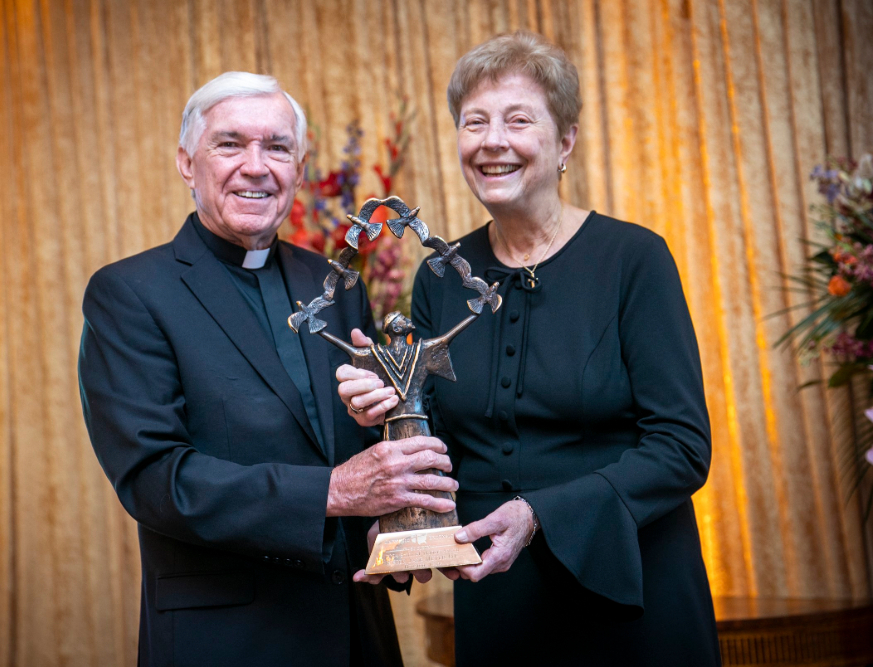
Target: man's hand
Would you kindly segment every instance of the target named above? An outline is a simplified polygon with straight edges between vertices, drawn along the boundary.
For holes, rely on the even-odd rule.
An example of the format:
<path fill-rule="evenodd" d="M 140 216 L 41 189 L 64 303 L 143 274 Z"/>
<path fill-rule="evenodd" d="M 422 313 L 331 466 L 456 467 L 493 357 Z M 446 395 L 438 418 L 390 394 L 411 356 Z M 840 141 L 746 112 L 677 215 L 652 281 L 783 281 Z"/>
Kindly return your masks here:
<path fill-rule="evenodd" d="M 347 365 L 342 365 L 337 369 L 336 378 L 340 382 L 338 392 L 342 401 L 347 407 L 349 413 L 360 426 L 367 427 L 383 423 L 385 413 L 398 405 L 399 399 L 393 386 L 385 387 L 383 381 L 373 372 Z M 356 328 L 351 331 L 352 344 L 357 347 L 364 347 L 372 344 L 372 340 L 363 334 L 361 330 Z"/>
<path fill-rule="evenodd" d="M 419 507 L 439 512 L 447 512 L 456 508 L 452 499 L 435 497 L 418 491 L 432 491 L 455 492 L 459 485 L 451 477 L 432 474 L 415 474 L 419 471 L 434 468 L 449 474 L 452 468 L 445 444 L 435 438 L 423 435 L 394 441 L 383 441 L 365 450 L 332 470 L 328 493 L 327 516 L 379 516 L 407 507 Z"/>
<path fill-rule="evenodd" d="M 485 518 L 467 525 L 455 534 L 456 541 L 460 543 L 471 543 L 485 536 L 490 536 L 493 545 L 483 553 L 481 564 L 460 566 L 454 571 L 448 569 L 443 572 L 450 579 L 457 579 L 456 571 L 462 578 L 477 582 L 490 574 L 508 571 L 529 539 L 534 529 L 533 518 L 527 504 L 520 500 L 513 500 L 503 504 Z"/>
<path fill-rule="evenodd" d="M 353 575 L 354 582 L 363 583 L 377 584 L 381 582 L 385 575 L 367 575 L 365 570 L 360 570 Z M 377 520 L 373 525 L 368 532 L 368 553 L 371 553 L 377 536 L 379 532 L 379 524 Z M 430 569 L 412 571 L 411 573 L 419 583 L 427 583 L 432 577 L 432 573 Z M 408 580 L 410 572 L 399 572 L 391 574 L 398 583 L 404 584 Z"/>

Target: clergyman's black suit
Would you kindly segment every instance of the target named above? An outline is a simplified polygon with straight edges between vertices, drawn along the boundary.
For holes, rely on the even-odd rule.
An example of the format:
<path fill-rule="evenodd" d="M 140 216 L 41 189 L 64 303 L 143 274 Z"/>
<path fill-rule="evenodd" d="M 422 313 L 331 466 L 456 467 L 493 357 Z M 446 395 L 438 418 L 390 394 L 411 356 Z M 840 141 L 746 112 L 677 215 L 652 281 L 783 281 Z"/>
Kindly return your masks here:
<path fill-rule="evenodd" d="M 95 273 L 85 293 L 80 379 L 85 418 L 95 451 L 123 506 L 138 521 L 143 575 L 139 664 L 208 667 L 212 665 L 400 665 L 400 655 L 385 589 L 351 582 L 351 574 L 366 563 L 366 530 L 372 518 L 325 519 L 330 470 L 364 448 L 366 432 L 358 428 L 337 397 L 334 371 L 347 357 L 317 336 L 300 334 L 325 447 L 320 446 L 297 388 L 280 361 L 276 347 L 203 234 L 209 234 L 193 213 L 172 242 L 108 266 Z M 323 257 L 279 241 L 271 258 L 279 263 L 291 299 L 308 302 L 320 293 L 328 267 Z M 337 295 L 337 305 L 322 312 L 331 331 L 347 333 L 357 325 L 373 333 L 372 317 L 362 286 Z"/>

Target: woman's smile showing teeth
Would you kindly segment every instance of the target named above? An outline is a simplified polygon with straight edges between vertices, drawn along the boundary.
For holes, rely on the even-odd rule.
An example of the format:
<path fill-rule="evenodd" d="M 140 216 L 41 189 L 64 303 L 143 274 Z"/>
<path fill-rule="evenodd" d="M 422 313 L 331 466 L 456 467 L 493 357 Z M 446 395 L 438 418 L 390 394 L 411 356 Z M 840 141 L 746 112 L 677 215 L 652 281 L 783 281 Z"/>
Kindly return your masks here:
<path fill-rule="evenodd" d="M 518 165 L 481 165 L 480 168 L 481 172 L 486 175 L 505 175 L 517 171 L 521 167 Z"/>
<path fill-rule="evenodd" d="M 253 199 L 262 199 L 270 196 L 269 193 L 262 191 L 239 191 L 234 193 L 236 196 L 244 198 Z"/>

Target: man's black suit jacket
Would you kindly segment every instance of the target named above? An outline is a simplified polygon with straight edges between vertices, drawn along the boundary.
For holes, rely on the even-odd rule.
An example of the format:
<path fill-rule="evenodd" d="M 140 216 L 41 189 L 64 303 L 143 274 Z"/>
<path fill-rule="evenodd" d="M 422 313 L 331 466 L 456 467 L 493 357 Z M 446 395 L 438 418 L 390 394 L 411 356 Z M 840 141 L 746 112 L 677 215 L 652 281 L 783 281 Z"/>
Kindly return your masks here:
<path fill-rule="evenodd" d="M 355 518 L 325 519 L 330 470 L 365 447 L 365 434 L 347 415 L 336 393 L 335 368 L 348 359 L 320 337 L 300 332 L 327 451 L 319 446 L 298 391 L 281 364 L 274 345 L 221 264 L 199 236 L 191 215 L 172 242 L 102 268 L 92 277 L 84 297 L 84 327 L 80 357 L 80 385 L 85 418 L 94 449 L 123 506 L 138 522 L 143 565 L 139 664 L 162 666 L 258 665 L 349 665 L 354 636 L 360 634 L 363 664 L 400 664 L 399 650 L 385 589 L 351 582 L 351 573 L 366 563 L 366 530 L 372 519 Z M 277 251 L 292 299 L 308 302 L 319 294 L 328 268 L 324 258 L 280 241 Z M 372 317 L 363 287 L 337 294 L 337 304 L 321 313 L 332 331 L 346 335 L 356 325 L 372 332 Z"/>

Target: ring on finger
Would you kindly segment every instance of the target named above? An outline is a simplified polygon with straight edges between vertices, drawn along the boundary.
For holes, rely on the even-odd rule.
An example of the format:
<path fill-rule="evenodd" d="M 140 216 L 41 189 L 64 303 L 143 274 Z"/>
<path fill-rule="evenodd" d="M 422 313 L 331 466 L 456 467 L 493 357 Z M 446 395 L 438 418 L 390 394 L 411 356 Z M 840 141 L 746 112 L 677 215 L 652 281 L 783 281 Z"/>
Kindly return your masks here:
<path fill-rule="evenodd" d="M 348 407 L 351 412 L 357 415 L 359 415 L 364 412 L 366 408 L 355 408 L 353 405 L 352 401 L 350 400 Z"/>

